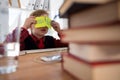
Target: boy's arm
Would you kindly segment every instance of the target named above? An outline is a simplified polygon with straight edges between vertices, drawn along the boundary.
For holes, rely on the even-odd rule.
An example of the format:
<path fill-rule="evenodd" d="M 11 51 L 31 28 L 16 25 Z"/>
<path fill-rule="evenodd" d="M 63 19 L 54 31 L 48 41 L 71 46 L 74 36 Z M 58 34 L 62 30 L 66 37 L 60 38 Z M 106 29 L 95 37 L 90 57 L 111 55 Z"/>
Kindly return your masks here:
<path fill-rule="evenodd" d="M 27 31 L 28 30 L 22 27 L 21 29 L 20 38 L 20 50 L 24 50 L 25 48 L 25 42 L 24 42 L 27 37 L 29 36 L 29 32 Z"/>
<path fill-rule="evenodd" d="M 55 46 L 56 48 L 61 47 L 68 47 L 68 43 L 63 43 L 61 40 L 62 34 L 60 33 L 58 33 L 58 35 L 60 39 L 56 39 L 54 40 L 55 42 Z"/>
<path fill-rule="evenodd" d="M 56 48 L 61 47 L 68 47 L 68 43 L 64 43 L 60 41 L 62 40 L 56 40 L 55 38 L 54 42 L 55 40 L 55 46 Z"/>
<path fill-rule="evenodd" d="M 24 23 L 23 27 L 21 28 L 20 41 L 20 50 L 24 50 L 25 48 L 25 41 L 24 43 L 25 39 L 29 36 L 29 33 L 27 29 L 29 29 L 30 28 L 32 24 L 36 23 L 37 22 L 33 19 L 36 17 L 33 16 L 31 16 L 27 18 Z"/>
<path fill-rule="evenodd" d="M 51 25 L 55 31 L 59 34 L 61 34 L 61 31 L 60 26 L 58 22 L 53 21 L 52 20 Z"/>
<path fill-rule="evenodd" d="M 55 47 L 57 48 L 58 47 L 68 47 L 68 43 L 65 43 L 61 42 L 61 31 L 60 26 L 58 22 L 53 21 L 52 20 L 51 25 L 56 32 L 57 32 L 59 37 L 60 37 L 60 41 L 59 39 L 54 39 L 55 43 Z"/>
<path fill-rule="evenodd" d="M 16 27 L 12 32 L 12 33 L 7 34 L 6 39 L 5 38 L 4 43 L 15 42 L 16 42 L 18 33 L 18 29 L 20 28 Z"/>
<path fill-rule="evenodd" d="M 25 48 L 24 40 L 29 36 L 29 34 L 27 30 L 23 28 L 21 28 L 20 31 L 20 50 L 24 50 Z M 8 34 L 4 42 L 5 43 L 12 42 L 16 42 L 17 36 L 19 35 L 15 35 L 18 33 L 18 29 L 20 28 L 16 27 L 11 34 Z"/>

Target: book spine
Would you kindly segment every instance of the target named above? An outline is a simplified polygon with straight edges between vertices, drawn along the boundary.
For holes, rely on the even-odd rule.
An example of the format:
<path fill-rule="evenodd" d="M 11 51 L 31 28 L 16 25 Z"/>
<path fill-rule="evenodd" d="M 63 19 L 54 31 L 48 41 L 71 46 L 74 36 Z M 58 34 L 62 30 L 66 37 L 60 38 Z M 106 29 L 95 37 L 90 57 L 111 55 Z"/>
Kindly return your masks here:
<path fill-rule="evenodd" d="M 116 24 L 114 25 L 107 25 L 109 26 L 103 25 L 104 26 L 95 27 L 89 28 L 91 27 L 87 28 L 89 27 L 85 28 L 76 28 L 65 30 L 63 30 L 61 36 L 61 40 L 64 42 L 69 42 L 67 43 L 73 42 L 77 42 L 81 44 L 93 44 L 106 45 L 110 44 L 111 45 L 120 45 L 120 36 L 119 38 L 120 30 L 120 24 Z"/>
<path fill-rule="evenodd" d="M 109 3 L 102 5 L 97 6 L 90 9 L 89 9 L 82 11 L 79 10 L 79 12 L 77 12 L 69 16 L 70 20 L 70 21 L 71 26 L 69 27 L 86 27 L 84 26 L 89 27 L 92 25 L 97 25 L 109 23 L 116 21 L 120 21 L 119 15 L 120 17 L 119 11 L 118 13 L 119 9 L 120 1 L 116 0 L 118 1 L 115 1 L 111 3 Z M 80 7 L 80 4 L 79 5 Z"/>
<path fill-rule="evenodd" d="M 97 64 L 99 63 L 95 64 L 89 64 L 81 60 L 77 60 L 77 59 L 70 55 L 64 55 L 63 57 L 63 61 L 64 60 L 62 64 L 63 64 L 63 68 L 62 69 L 66 72 L 67 72 L 71 75 L 75 77 L 76 77 L 81 80 L 81 79 L 84 80 L 104 80 L 109 79 L 107 80 L 112 80 L 116 79 L 114 80 L 118 80 L 120 79 L 119 74 L 120 73 L 119 70 L 120 64 L 120 60 L 119 63 L 113 63 L 115 62 L 111 63 L 109 63 L 105 64 L 107 63 Z M 106 76 L 104 75 L 109 74 L 109 76 Z M 87 75 L 85 76 L 82 75 Z M 103 77 L 100 77 L 101 76 Z"/>
<path fill-rule="evenodd" d="M 74 29 L 75 28 L 82 29 L 86 29 L 95 28 L 106 27 L 110 27 L 111 25 L 115 25 L 119 24 L 120 26 L 120 20 L 117 20 L 105 22 L 98 24 L 94 24 L 81 26 L 80 25 L 76 26 L 73 26 L 71 22 L 70 23 L 70 18 L 69 21 L 69 29 Z"/>
<path fill-rule="evenodd" d="M 93 67 L 101 66 L 105 65 L 114 64 L 120 64 L 120 60 L 113 61 L 115 60 L 111 61 L 95 61 L 93 62 L 87 61 L 83 59 L 77 57 L 69 53 L 67 54 L 62 55 L 65 56 L 75 59 L 76 61 L 84 63 L 89 65 Z M 64 63 L 64 60 L 63 61 Z"/>
<path fill-rule="evenodd" d="M 69 53 L 79 58 L 84 59 L 87 61 L 93 62 L 96 61 L 104 61 L 102 62 L 109 61 L 115 61 L 120 60 L 120 45 L 90 45 L 86 44 L 85 46 L 85 44 L 83 45 L 76 43 L 69 43 Z"/>

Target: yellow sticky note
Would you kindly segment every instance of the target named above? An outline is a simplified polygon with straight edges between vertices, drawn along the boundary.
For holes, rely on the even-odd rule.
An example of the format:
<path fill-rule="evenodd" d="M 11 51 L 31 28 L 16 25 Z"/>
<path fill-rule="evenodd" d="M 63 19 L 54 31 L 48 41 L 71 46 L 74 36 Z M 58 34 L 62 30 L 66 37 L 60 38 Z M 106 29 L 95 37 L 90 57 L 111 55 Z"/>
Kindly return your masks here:
<path fill-rule="evenodd" d="M 38 22 L 35 24 L 35 28 L 37 28 L 46 27 L 51 28 L 51 19 L 49 17 L 45 16 L 39 16 L 41 17 L 37 17 L 34 19 Z"/>

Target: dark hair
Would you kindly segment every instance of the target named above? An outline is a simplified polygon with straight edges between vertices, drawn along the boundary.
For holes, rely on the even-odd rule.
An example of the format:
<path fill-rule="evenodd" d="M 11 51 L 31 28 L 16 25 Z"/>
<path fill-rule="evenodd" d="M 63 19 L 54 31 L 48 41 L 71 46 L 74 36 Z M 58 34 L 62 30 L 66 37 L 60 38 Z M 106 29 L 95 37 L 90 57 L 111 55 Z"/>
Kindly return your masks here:
<path fill-rule="evenodd" d="M 29 15 L 31 16 L 35 16 L 36 17 L 46 14 L 48 15 L 47 11 L 43 10 L 36 10 Z"/>

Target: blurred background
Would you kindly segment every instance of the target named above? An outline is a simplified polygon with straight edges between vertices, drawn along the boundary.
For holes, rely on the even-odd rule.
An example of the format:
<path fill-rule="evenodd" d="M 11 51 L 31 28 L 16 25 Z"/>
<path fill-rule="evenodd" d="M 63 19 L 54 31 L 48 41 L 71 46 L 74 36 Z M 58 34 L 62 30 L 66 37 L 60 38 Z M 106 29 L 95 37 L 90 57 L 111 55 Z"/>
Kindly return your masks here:
<path fill-rule="evenodd" d="M 47 11 L 48 11 L 49 15 L 49 16 L 51 19 L 56 21 L 60 23 L 61 29 L 67 29 L 68 25 L 68 20 L 64 18 L 59 18 L 59 9 L 62 4 L 64 1 L 65 0 L 9 0 L 9 22 L 10 32 L 12 32 L 13 28 L 17 27 L 19 27 L 17 26 L 22 27 L 23 24 L 25 20 L 29 15 L 32 11 L 39 9 L 43 9 Z M 47 35 L 51 35 L 55 37 L 55 38 L 59 38 L 56 32 L 52 29 L 50 30 L 49 30 Z"/>

